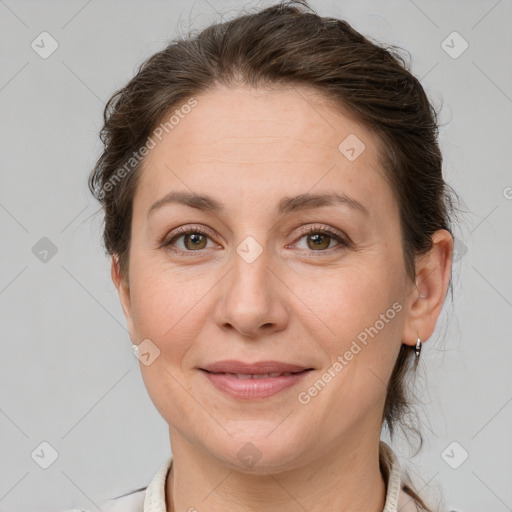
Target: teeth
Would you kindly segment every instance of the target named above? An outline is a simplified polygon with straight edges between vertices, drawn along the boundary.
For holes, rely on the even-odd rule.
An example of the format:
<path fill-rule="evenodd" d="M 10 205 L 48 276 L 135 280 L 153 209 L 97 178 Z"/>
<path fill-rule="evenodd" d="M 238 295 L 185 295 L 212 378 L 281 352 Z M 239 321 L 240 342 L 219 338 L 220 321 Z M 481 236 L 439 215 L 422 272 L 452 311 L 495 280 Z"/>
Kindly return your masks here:
<path fill-rule="evenodd" d="M 237 378 L 240 379 L 247 380 L 245 379 L 250 379 L 253 377 L 249 374 L 236 374 Z"/>

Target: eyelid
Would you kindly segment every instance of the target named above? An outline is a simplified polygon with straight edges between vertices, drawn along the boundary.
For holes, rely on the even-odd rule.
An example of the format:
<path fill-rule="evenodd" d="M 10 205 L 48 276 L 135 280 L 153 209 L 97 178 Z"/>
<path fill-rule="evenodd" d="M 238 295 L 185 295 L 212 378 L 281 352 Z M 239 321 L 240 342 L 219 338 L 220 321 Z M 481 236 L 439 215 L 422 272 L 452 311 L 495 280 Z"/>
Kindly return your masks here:
<path fill-rule="evenodd" d="M 296 239 L 299 239 L 306 234 L 315 233 L 324 233 L 329 235 L 336 236 L 342 239 L 347 243 L 349 242 L 348 236 L 341 231 L 335 228 L 328 226 L 320 224 L 312 224 L 299 228 L 298 233 L 295 235 Z"/>
<path fill-rule="evenodd" d="M 347 247 L 351 245 L 351 240 L 345 233 L 333 227 L 320 224 L 312 224 L 300 227 L 296 235 L 295 233 L 293 244 L 297 243 L 300 239 L 309 234 L 324 234 L 337 241 L 338 245 L 325 250 L 314 251 L 310 251 L 298 249 L 298 251 L 313 253 L 320 255 L 332 252 L 336 247 L 341 246 Z M 201 225 L 188 225 L 177 228 L 169 235 L 165 235 L 159 243 L 161 247 L 171 246 L 172 242 L 181 237 L 190 233 L 198 233 L 208 237 L 214 242 L 215 235 L 212 230 Z M 194 251 L 184 251 L 180 249 L 172 249 L 176 252 L 185 253 L 192 255 L 197 252 L 199 254 L 203 253 L 205 249 Z"/>
<path fill-rule="evenodd" d="M 212 240 L 215 236 L 214 232 L 210 229 L 200 225 L 187 225 L 185 226 L 181 226 L 172 231 L 170 234 L 167 234 L 160 240 L 159 245 L 163 246 L 167 246 L 176 239 L 187 234 L 192 233 L 198 233 L 210 237 Z"/>
<path fill-rule="evenodd" d="M 323 234 L 339 243 L 333 247 L 329 247 L 328 249 L 315 251 L 316 250 L 298 249 L 294 249 L 302 254 L 307 253 L 308 257 L 319 257 L 331 255 L 342 249 L 352 247 L 352 241 L 346 234 L 335 228 L 328 226 L 314 224 L 312 225 L 306 226 L 299 229 L 299 233 L 295 235 L 293 245 L 300 241 L 305 236 L 311 234 Z M 288 244 L 286 247 L 290 247 Z"/>

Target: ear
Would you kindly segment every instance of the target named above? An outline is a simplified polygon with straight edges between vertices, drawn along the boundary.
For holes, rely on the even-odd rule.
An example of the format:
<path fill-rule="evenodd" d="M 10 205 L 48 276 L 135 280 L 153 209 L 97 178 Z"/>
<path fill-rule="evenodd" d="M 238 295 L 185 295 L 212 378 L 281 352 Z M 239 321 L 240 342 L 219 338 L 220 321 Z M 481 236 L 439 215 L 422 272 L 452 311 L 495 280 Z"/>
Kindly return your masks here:
<path fill-rule="evenodd" d="M 416 344 L 418 336 L 423 341 L 427 340 L 433 333 L 445 299 L 450 281 L 453 250 L 453 238 L 447 230 L 442 229 L 435 232 L 432 237 L 433 245 L 428 253 L 420 257 L 416 262 L 416 284 L 410 293 L 407 315 L 402 336 L 402 343 L 412 346 Z"/>
<path fill-rule="evenodd" d="M 132 314 L 132 308 L 130 290 L 127 277 L 122 275 L 120 269 L 118 255 L 113 255 L 111 263 L 111 278 L 118 292 L 123 312 L 126 319 L 129 335 L 132 343 L 136 344 L 136 341 L 134 325 Z"/>

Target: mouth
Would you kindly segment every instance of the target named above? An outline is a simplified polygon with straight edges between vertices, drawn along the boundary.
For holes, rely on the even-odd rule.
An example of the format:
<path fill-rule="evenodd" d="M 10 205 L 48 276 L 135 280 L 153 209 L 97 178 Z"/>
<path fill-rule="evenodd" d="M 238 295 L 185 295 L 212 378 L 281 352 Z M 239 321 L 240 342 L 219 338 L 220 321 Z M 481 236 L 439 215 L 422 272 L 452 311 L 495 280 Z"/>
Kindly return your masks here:
<path fill-rule="evenodd" d="M 245 363 L 237 361 L 222 361 L 199 369 L 215 388 L 232 397 L 245 400 L 267 398 L 294 386 L 304 378 L 313 368 L 293 364 L 270 361 L 255 363 Z"/>
<path fill-rule="evenodd" d="M 306 369 L 299 372 L 275 372 L 258 374 L 246 373 L 239 373 L 217 372 L 209 372 L 205 370 L 208 373 L 219 375 L 225 375 L 230 377 L 239 379 L 243 380 L 254 379 L 262 379 L 273 378 L 283 376 L 290 376 L 295 374 L 304 372 L 309 370 Z"/>

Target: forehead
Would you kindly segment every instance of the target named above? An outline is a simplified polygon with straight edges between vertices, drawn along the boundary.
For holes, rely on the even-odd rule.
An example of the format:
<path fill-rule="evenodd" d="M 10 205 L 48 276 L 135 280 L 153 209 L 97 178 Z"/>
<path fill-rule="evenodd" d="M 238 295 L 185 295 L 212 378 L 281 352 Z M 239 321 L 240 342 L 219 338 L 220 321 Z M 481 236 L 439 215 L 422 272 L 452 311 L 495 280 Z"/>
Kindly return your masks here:
<path fill-rule="evenodd" d="M 390 191 L 386 190 L 379 159 L 380 141 L 375 134 L 328 102 L 319 91 L 302 86 L 265 89 L 217 87 L 193 98 L 198 102 L 189 112 L 173 119 L 180 120 L 165 132 L 145 159 L 135 203 L 146 203 L 174 189 L 208 192 L 219 191 L 224 199 L 251 201 L 258 205 L 276 195 L 276 199 L 286 193 L 322 192 L 337 189 L 363 197 L 368 196 L 376 186 L 381 189 L 381 200 L 385 201 Z M 164 118 L 164 122 L 176 110 L 178 105 Z"/>

